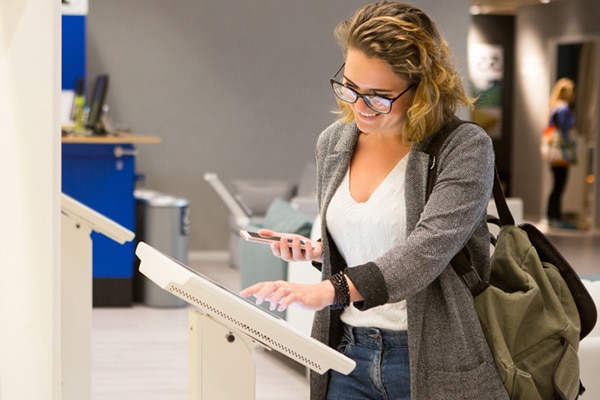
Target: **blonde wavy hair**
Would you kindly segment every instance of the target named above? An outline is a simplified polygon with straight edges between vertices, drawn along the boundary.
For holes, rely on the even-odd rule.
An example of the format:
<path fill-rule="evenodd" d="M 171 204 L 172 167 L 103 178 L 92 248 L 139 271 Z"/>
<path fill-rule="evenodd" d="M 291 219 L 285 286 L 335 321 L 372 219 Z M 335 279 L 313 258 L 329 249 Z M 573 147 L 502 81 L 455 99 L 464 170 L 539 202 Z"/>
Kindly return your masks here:
<path fill-rule="evenodd" d="M 454 115 L 460 104 L 472 107 L 474 99 L 468 97 L 463 88 L 460 76 L 453 64 L 453 57 L 447 42 L 440 34 L 435 24 L 423 11 L 410 5 L 396 2 L 383 1 L 364 6 L 349 19 L 338 24 L 334 32 L 335 36 L 345 55 L 349 47 L 361 51 L 368 57 L 381 59 L 399 76 L 416 86 L 414 100 L 408 109 L 403 128 L 403 138 L 412 143 L 418 142 L 441 127 L 445 120 Z M 340 121 L 349 122 L 354 121 L 354 114 L 349 104 L 338 100 Z"/>
<path fill-rule="evenodd" d="M 574 81 L 568 78 L 563 77 L 555 83 L 551 93 L 550 100 L 550 108 L 555 107 L 562 102 L 568 104 L 572 104 L 574 100 L 574 92 L 575 86 Z"/>

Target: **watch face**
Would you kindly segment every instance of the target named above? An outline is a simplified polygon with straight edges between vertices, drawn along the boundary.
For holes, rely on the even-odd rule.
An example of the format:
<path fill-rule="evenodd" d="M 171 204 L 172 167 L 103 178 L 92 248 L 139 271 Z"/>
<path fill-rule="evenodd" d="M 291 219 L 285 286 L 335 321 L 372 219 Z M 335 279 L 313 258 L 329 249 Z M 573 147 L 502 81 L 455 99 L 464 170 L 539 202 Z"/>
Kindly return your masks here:
<path fill-rule="evenodd" d="M 88 0 L 61 0 L 62 14 L 67 15 L 86 15 L 88 8 Z"/>

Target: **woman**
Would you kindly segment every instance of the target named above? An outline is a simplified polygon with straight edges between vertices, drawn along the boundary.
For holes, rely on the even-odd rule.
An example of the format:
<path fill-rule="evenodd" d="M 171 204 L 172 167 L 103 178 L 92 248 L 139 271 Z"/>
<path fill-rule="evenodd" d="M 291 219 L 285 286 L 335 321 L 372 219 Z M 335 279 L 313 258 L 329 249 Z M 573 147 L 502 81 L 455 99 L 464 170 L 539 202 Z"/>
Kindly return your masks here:
<path fill-rule="evenodd" d="M 427 15 L 417 8 L 396 2 L 381 2 L 363 7 L 350 19 L 339 24 L 335 33 L 343 49 L 345 62 L 330 81 L 340 107 L 341 117 L 320 135 L 317 145 L 317 188 L 322 226 L 322 240 L 302 250 L 299 237 L 265 230 L 259 232 L 265 236 L 280 234 L 285 238 L 271 246 L 274 254 L 286 260 L 310 260 L 321 267 L 324 280 L 312 286 L 281 281 L 258 283 L 242 291 L 243 296 L 255 296 L 258 303 L 270 300 L 272 308 L 284 309 L 293 304 L 316 311 L 312 335 L 356 360 L 357 366 L 348 377 L 335 372 L 321 376 L 313 373 L 311 377 L 311 399 L 508 399 L 483 335 L 470 292 L 449 265 L 451 259 L 466 243 L 474 264 L 485 279 L 489 276 L 489 240 L 485 217 L 493 182 L 494 160 L 491 141 L 484 131 L 472 124 L 463 124 L 448 137 L 437 159 L 438 177 L 428 202 L 424 199 L 430 159 L 423 151 L 433 134 L 452 118 L 458 106 L 473 103 L 465 94 L 457 72 L 451 63 L 450 50 Z M 288 238 L 295 239 L 290 247 L 284 242 Z"/>
<path fill-rule="evenodd" d="M 561 78 L 555 84 L 551 94 L 549 107 L 550 111 L 549 124 L 555 124 L 561 135 L 562 141 L 569 146 L 575 151 L 575 141 L 571 138 L 570 133 L 575 124 L 575 115 L 572 109 L 572 104 L 574 100 L 574 83 L 571 79 L 565 78 Z M 552 227 L 568 229 L 575 229 L 576 226 L 563 219 L 562 208 L 562 197 L 567 183 L 569 167 L 574 160 L 566 160 L 555 162 L 550 165 L 553 177 L 553 188 L 548 201 L 547 215 L 549 224 Z"/>

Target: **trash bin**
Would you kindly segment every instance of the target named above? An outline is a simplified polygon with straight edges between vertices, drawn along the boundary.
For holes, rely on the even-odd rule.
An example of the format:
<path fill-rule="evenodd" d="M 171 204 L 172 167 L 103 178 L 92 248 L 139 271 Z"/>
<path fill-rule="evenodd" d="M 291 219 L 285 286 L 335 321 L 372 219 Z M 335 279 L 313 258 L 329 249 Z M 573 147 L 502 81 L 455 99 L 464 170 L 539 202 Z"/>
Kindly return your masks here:
<path fill-rule="evenodd" d="M 187 200 L 158 192 L 146 190 L 135 190 L 137 220 L 136 224 L 138 240 L 143 241 L 160 251 L 185 264 L 188 264 L 189 205 Z M 153 307 L 168 308 L 181 307 L 185 305 L 185 301 L 159 287 L 143 275 L 139 274 L 137 285 L 137 295 L 133 296 L 146 305 Z"/>

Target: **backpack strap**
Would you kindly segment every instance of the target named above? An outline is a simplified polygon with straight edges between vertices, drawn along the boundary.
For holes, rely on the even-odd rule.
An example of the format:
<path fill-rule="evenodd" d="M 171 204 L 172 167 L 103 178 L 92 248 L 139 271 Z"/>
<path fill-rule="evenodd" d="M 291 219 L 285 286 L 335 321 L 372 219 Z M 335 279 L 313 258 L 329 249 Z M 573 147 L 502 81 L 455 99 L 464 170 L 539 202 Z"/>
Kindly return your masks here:
<path fill-rule="evenodd" d="M 429 170 L 427 182 L 426 200 L 428 200 L 437 179 L 437 159 L 440 151 L 444 143 L 450 134 L 457 128 L 464 123 L 471 123 L 473 122 L 463 121 L 454 115 L 450 120 L 443 125 L 440 129 L 431 139 L 424 152 L 430 155 Z M 468 286 L 474 297 L 481 293 L 488 287 L 488 283 L 483 281 L 472 264 L 466 247 L 463 247 L 452 259 L 451 264 L 458 275 Z M 500 226 L 507 225 L 514 225 L 514 219 L 508 207 L 500 181 L 496 167 L 495 169 L 493 194 L 500 221 Z"/>
<path fill-rule="evenodd" d="M 426 196 L 426 200 L 428 200 L 437 178 L 437 159 L 440 151 L 444 143 L 450 134 L 457 128 L 464 123 L 476 124 L 473 122 L 461 120 L 454 115 L 449 121 L 444 124 L 436 134 L 434 134 L 424 152 L 430 155 L 429 169 Z M 505 195 L 501 184 L 496 166 L 495 171 L 493 189 L 493 196 L 498 213 L 500 222 L 500 226 L 507 225 L 515 225 L 514 219 L 506 201 Z"/>
<path fill-rule="evenodd" d="M 424 152 L 430 156 L 429 169 L 426 194 L 426 201 L 428 200 L 431 193 L 437 177 L 437 158 L 442 147 L 449 135 L 459 126 L 467 122 L 460 119 L 456 116 L 454 116 L 442 126 L 438 132 L 433 135 Z"/>

